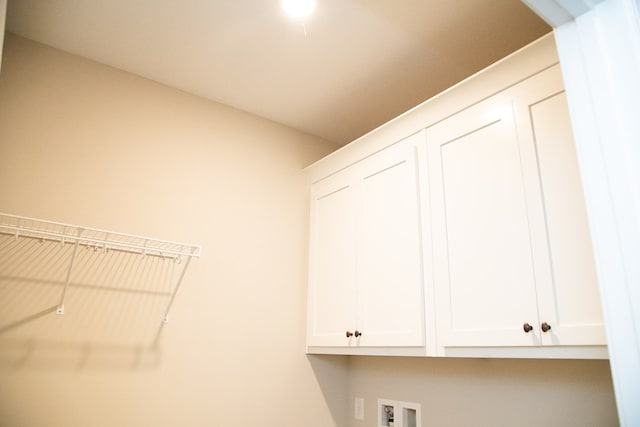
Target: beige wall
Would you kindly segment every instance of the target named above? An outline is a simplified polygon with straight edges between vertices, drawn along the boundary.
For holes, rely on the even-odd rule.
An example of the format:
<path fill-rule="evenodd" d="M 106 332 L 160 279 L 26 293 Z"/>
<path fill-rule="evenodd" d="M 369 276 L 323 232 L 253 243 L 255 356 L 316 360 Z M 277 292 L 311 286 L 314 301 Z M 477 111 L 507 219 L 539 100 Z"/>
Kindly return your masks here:
<path fill-rule="evenodd" d="M 350 383 L 349 398 L 351 402 L 349 418 L 351 427 L 376 426 L 377 417 L 376 406 L 378 398 L 419 403 L 422 408 L 422 426 L 483 427 L 513 426 L 524 427 L 617 426 L 618 422 L 608 361 L 598 360 L 550 360 L 407 358 L 353 357 L 350 362 Z M 353 417 L 353 401 L 355 397 L 365 398 L 365 421 L 356 421 Z"/>
<path fill-rule="evenodd" d="M 146 268 L 139 259 L 109 266 L 90 254 L 79 262 L 95 267 L 81 274 L 88 283 L 70 288 L 64 317 L 50 313 L 60 295 L 62 271 L 47 263 L 61 251 L 44 243 L 32 252 L 44 262 L 22 261 L 2 252 L 0 260 L 0 423 L 3 427 L 42 426 L 318 426 L 345 425 L 347 404 L 347 359 L 304 356 L 307 216 L 307 189 L 301 169 L 337 147 L 282 126 L 11 35 L 5 42 L 0 87 L 0 212 L 8 213 L 203 245 L 203 256 L 192 262 L 171 313 L 171 321 L 161 329 L 158 350 L 150 349 L 160 320 L 153 289 L 132 292 L 97 286 L 88 271 L 101 270 L 128 277 L 132 287 L 155 286 L 153 276 L 135 281 L 134 271 Z M 6 276 L 33 274 L 38 280 L 20 280 Z M 125 279 L 111 279 L 119 286 Z"/>
<path fill-rule="evenodd" d="M 35 263 L 13 268 L 0 241 L 0 425 L 4 426 L 324 426 L 375 426 L 375 400 L 379 397 L 422 403 L 424 426 L 561 426 L 606 426 L 618 424 L 607 361 L 506 360 L 304 357 L 304 333 L 307 193 L 301 169 L 334 148 L 323 142 L 269 122 L 10 35 L 6 41 L 0 83 L 0 211 L 203 245 L 203 257 L 192 262 L 168 323 L 161 331 L 158 350 L 150 348 L 158 323 L 150 294 L 134 295 L 88 287 L 71 288 L 65 316 L 53 316 L 61 284 L 12 280 L 2 269 L 48 273 Z M 353 397 L 365 397 L 365 423 L 353 420 Z M 115 268 L 124 275 L 129 266 Z"/>

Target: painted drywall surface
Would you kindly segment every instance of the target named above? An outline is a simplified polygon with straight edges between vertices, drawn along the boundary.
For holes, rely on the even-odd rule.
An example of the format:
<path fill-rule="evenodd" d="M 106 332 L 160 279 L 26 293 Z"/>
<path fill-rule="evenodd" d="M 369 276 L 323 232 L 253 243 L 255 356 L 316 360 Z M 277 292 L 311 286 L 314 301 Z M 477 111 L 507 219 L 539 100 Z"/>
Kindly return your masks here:
<path fill-rule="evenodd" d="M 505 426 L 559 426 L 617 426 L 618 422 L 608 360 L 567 360 L 408 358 L 353 357 L 350 362 L 350 427 L 377 426 L 376 402 L 378 398 L 421 403 L 423 426 L 488 427 Z M 353 418 L 354 397 L 365 398 L 365 420 L 360 422 Z"/>
<path fill-rule="evenodd" d="M 59 282 L 0 280 L 0 411 L 1 426 L 284 426 L 318 426 L 345 425 L 347 404 L 347 359 L 304 356 L 308 192 L 302 168 L 336 148 L 288 128 L 11 35 L 5 41 L 3 68 L 0 78 L 0 212 L 203 245 L 203 256 L 192 261 L 170 315 L 170 322 L 161 328 L 152 292 L 121 292 L 105 286 L 71 286 L 63 317 L 51 314 L 60 292 Z M 142 268 L 139 260 L 107 267 L 94 257 L 95 267 L 126 275 Z M 54 267 L 35 264 L 20 271 L 45 271 Z M 5 255 L 0 268 L 22 262 Z M 159 336 L 157 349 L 150 345 Z"/>
<path fill-rule="evenodd" d="M 127 311 L 107 294 L 87 292 L 69 300 L 65 316 L 28 317 L 39 311 L 21 312 L 24 323 L 0 324 L 0 418 L 3 426 L 42 425 L 137 426 L 141 425 L 330 426 L 348 418 L 351 426 L 374 426 L 374 399 L 381 397 L 422 403 L 424 425 L 615 425 L 617 421 L 607 362 L 600 361 L 462 360 L 352 357 L 347 384 L 347 361 L 338 357 L 304 357 L 304 286 L 305 278 L 307 191 L 300 169 L 332 150 L 318 141 L 274 124 L 12 36 L 7 40 L 0 84 L 0 211 L 202 244 L 203 257 L 192 262 L 168 323 L 161 331 L 158 351 L 148 349 L 148 335 L 140 334 L 138 341 L 119 344 L 124 333 L 144 323 L 157 324 L 141 314 L 148 306 L 145 298 L 127 301 Z M 14 299 L 0 303 L 18 314 L 26 298 L 50 307 L 57 299 L 43 301 L 37 288 Z M 355 422 L 351 405 L 355 396 L 365 397 L 365 422 Z M 73 324 L 74 312 L 86 311 L 88 325 Z"/>

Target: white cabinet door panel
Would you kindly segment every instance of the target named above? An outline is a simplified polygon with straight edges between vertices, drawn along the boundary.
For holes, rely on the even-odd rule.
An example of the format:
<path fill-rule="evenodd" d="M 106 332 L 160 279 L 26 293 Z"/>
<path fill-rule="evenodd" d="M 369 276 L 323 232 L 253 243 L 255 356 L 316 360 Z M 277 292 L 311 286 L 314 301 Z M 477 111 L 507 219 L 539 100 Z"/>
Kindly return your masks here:
<path fill-rule="evenodd" d="M 356 325 L 354 305 L 356 300 L 356 272 L 355 268 L 356 234 L 356 212 L 357 207 L 350 175 L 346 172 L 335 175 L 313 186 L 311 193 L 311 220 L 308 313 L 308 345 L 323 346 L 348 345 L 349 341 L 345 335 L 348 328 Z"/>
<path fill-rule="evenodd" d="M 357 263 L 359 284 L 357 316 L 359 329 L 363 334 L 359 342 L 360 346 L 424 346 L 423 295 L 420 199 L 418 183 L 417 152 L 412 139 L 424 139 L 423 132 L 384 150 L 384 154 L 365 159 L 359 169 L 360 203 L 361 213 Z"/>
<path fill-rule="evenodd" d="M 433 206 L 440 206 L 434 212 L 434 251 L 441 254 L 435 265 L 438 300 L 440 341 L 443 346 L 503 346 L 536 344 L 539 337 L 535 332 L 524 333 L 523 324 L 527 322 L 534 326 L 537 322 L 535 283 L 525 195 L 518 142 L 511 103 L 492 103 L 477 105 L 429 129 L 427 136 Z"/>
<path fill-rule="evenodd" d="M 560 92 L 530 105 L 529 109 L 540 173 L 540 179 L 543 195 L 549 254 L 551 261 L 551 287 L 539 289 L 540 321 L 549 323 L 552 327 L 548 334 L 542 334 L 546 344 L 575 345 L 607 345 L 599 295 L 598 285 L 584 200 L 566 100 L 564 92 Z"/>

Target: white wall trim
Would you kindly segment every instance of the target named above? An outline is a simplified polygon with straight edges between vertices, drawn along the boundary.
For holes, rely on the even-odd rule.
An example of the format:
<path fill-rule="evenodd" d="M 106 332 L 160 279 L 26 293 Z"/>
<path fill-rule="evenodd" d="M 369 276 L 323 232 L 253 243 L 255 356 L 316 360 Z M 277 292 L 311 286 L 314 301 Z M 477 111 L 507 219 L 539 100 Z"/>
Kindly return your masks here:
<path fill-rule="evenodd" d="M 541 15 L 555 26 L 556 39 L 574 130 L 593 242 L 607 330 L 611 367 L 620 423 L 624 426 L 640 426 L 640 312 L 640 78 L 640 0 L 607 0 L 590 6 L 589 10 L 568 21 L 558 23 L 556 15 Z M 550 4 L 549 0 L 523 0 L 540 14 Z"/>
<path fill-rule="evenodd" d="M 568 22 L 572 21 L 579 16 L 590 11 L 596 5 L 604 0 L 521 0 L 525 3 L 554 28 Z"/>
<path fill-rule="evenodd" d="M 7 0 L 0 0 L 0 67 L 1 69 L 2 57 L 5 29 Z"/>

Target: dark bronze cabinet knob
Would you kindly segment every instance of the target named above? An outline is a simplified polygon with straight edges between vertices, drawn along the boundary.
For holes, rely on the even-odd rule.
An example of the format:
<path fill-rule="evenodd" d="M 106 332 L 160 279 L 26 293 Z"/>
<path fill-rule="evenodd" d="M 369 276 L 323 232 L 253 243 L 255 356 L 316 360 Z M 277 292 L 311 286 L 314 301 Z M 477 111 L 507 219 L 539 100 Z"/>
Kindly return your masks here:
<path fill-rule="evenodd" d="M 544 322 L 541 324 L 541 328 L 543 332 L 549 332 L 547 331 L 551 330 L 551 325 L 550 325 L 546 322 Z"/>
<path fill-rule="evenodd" d="M 523 325 L 523 329 L 525 333 L 528 333 L 533 330 L 533 328 L 530 324 L 525 322 Z"/>
<path fill-rule="evenodd" d="M 354 334 L 355 337 L 357 338 L 361 336 L 362 334 L 362 332 L 361 332 L 357 330 L 356 330 Z"/>
<path fill-rule="evenodd" d="M 353 334 L 353 333 L 349 331 L 346 331 L 346 337 L 349 338 L 354 335 Z"/>

